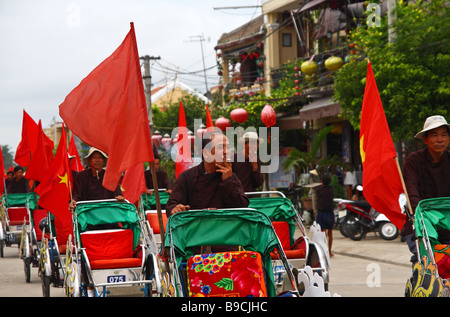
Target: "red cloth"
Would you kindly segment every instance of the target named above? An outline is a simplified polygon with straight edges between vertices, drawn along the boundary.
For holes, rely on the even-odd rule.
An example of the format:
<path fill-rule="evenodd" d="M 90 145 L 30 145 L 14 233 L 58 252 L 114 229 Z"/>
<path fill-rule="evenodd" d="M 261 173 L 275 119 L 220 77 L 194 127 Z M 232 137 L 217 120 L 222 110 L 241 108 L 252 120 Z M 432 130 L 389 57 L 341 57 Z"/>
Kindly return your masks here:
<path fill-rule="evenodd" d="M 264 279 L 263 267 L 260 254 L 256 252 L 246 251 L 242 252 L 227 252 L 221 253 L 196 255 L 190 258 L 187 263 L 187 269 L 189 296 L 194 297 L 245 297 L 249 296 L 256 297 L 267 297 L 267 292 Z"/>
<path fill-rule="evenodd" d="M 37 144 L 36 149 L 33 155 L 30 163 L 26 171 L 25 177 L 30 180 L 34 180 L 42 182 L 48 170 L 50 165 L 53 160 L 53 147 L 50 147 L 50 144 L 46 144 L 45 140 L 46 136 L 43 131 L 42 128 L 41 120 L 39 120 L 38 127 Z"/>
<path fill-rule="evenodd" d="M 188 137 L 187 130 L 184 107 L 180 101 L 179 115 L 178 134 L 176 145 L 177 149 L 176 166 L 176 179 L 180 173 L 186 170 L 190 167 L 192 163 L 191 154 L 191 145 Z"/>
<path fill-rule="evenodd" d="M 74 155 L 75 157 L 71 159 L 70 166 L 71 170 L 79 172 L 83 170 L 84 168 L 81 162 L 81 160 L 74 140 L 74 136 L 72 133 L 71 139 L 69 144 L 69 148 L 68 153 L 70 156 Z"/>
<path fill-rule="evenodd" d="M 146 192 L 147 189 L 144 174 L 144 167 L 142 163 L 138 163 L 137 165 L 126 171 L 122 181 L 121 188 L 123 194 L 125 198 L 129 201 L 134 204 L 138 201 L 142 193 Z"/>
<path fill-rule="evenodd" d="M 103 186 L 113 192 L 118 185 L 123 172 L 135 166 L 139 163 L 154 161 L 153 151 L 149 126 L 147 110 L 141 71 L 133 23 L 131 23 L 131 29 L 120 46 L 106 59 L 98 66 L 70 93 L 59 107 L 59 113 L 71 131 L 79 137 L 86 143 L 103 151 L 108 154 L 108 158 Z"/>
<path fill-rule="evenodd" d="M 39 205 L 43 208 L 49 210 L 55 217 L 55 226 L 57 238 L 60 244 L 65 244 L 70 233 L 73 237 L 72 217 L 69 208 L 70 193 L 73 182 L 72 177 L 72 173 L 69 167 L 69 161 L 67 151 L 67 142 L 65 128 L 63 124 L 62 128 L 62 132 L 57 151 L 54 159 L 45 177 L 35 190 L 36 193 L 40 196 L 39 201 Z"/>
<path fill-rule="evenodd" d="M 29 165 L 34 154 L 36 150 L 38 142 L 38 138 L 39 128 L 35 121 L 23 109 L 22 139 L 17 148 L 15 155 L 15 162 L 23 167 L 25 167 Z M 53 141 L 44 134 L 43 139 L 45 146 L 53 150 L 54 146 Z"/>
<path fill-rule="evenodd" d="M 209 109 L 207 105 L 205 105 L 206 107 L 206 129 L 208 133 L 213 132 L 215 131 L 211 115 L 209 111 Z"/>
<path fill-rule="evenodd" d="M 375 210 L 386 215 L 393 224 L 400 230 L 401 230 L 406 221 L 405 215 L 401 213 L 401 209 L 399 203 L 399 195 L 404 192 L 396 161 L 396 153 L 375 80 L 370 61 L 367 68 L 367 74 L 365 91 L 363 101 L 360 125 L 360 148 L 363 167 L 363 192 L 366 199 Z"/>

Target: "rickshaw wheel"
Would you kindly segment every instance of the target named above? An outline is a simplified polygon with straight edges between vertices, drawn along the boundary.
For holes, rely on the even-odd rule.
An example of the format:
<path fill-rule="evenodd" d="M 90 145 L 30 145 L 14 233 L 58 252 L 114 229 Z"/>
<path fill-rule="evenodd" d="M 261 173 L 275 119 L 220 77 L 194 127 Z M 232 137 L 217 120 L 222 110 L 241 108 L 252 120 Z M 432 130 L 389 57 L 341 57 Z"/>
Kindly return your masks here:
<path fill-rule="evenodd" d="M 26 258 L 23 260 L 24 264 L 25 279 L 27 283 L 30 283 L 31 277 L 31 267 L 30 269 L 31 264 L 31 260 L 30 258 Z"/>
<path fill-rule="evenodd" d="M 42 279 L 42 289 L 43 297 L 50 297 L 50 289 L 51 277 L 49 276 L 43 276 Z"/>

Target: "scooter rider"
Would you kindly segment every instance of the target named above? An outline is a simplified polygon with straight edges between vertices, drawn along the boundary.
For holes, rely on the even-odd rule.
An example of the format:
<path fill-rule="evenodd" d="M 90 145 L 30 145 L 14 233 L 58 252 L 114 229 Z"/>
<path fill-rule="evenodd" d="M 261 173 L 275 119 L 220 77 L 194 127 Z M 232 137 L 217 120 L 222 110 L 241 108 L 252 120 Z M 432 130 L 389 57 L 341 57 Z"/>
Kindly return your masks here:
<path fill-rule="evenodd" d="M 403 171 L 403 175 L 406 187 L 410 200 L 412 212 L 414 212 L 419 202 L 424 199 L 440 197 L 450 197 L 450 152 L 448 148 L 450 141 L 450 125 L 443 116 L 435 115 L 427 118 L 424 124 L 423 130 L 415 135 L 415 139 L 422 139 L 426 147 L 418 151 L 411 153 L 406 159 Z M 413 255 L 410 260 L 413 264 L 418 260 L 416 247 L 411 222 L 407 221 L 402 233 Z M 441 231 L 440 234 L 440 240 L 450 240 L 450 232 Z"/>

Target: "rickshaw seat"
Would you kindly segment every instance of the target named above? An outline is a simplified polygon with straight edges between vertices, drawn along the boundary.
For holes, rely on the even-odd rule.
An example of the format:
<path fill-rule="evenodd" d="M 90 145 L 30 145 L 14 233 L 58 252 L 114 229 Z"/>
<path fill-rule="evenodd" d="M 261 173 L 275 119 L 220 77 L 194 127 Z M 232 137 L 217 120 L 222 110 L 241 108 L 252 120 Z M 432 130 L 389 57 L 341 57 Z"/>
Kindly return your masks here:
<path fill-rule="evenodd" d="M 24 221 L 24 218 L 26 218 L 26 224 L 29 224 L 29 217 L 28 212 L 26 207 L 8 207 L 7 210 L 9 220 L 9 224 L 10 226 L 14 226 L 23 225 Z"/>
<path fill-rule="evenodd" d="M 276 222 L 272 222 L 272 224 L 280 241 L 283 248 L 285 254 L 288 259 L 292 259 L 305 258 L 306 256 L 305 239 L 298 240 L 295 244 L 291 246 L 290 233 L 289 228 L 289 224 L 284 221 L 278 221 Z M 278 259 L 279 257 L 275 248 L 275 252 L 271 252 L 271 259 Z"/>
<path fill-rule="evenodd" d="M 162 231 L 160 229 L 158 215 L 156 210 L 147 210 L 146 213 L 146 217 L 152 229 L 154 234 L 158 234 Z M 167 224 L 167 216 L 165 212 L 162 212 L 163 224 L 165 228 Z"/>
<path fill-rule="evenodd" d="M 130 229 L 115 229 L 111 230 L 96 230 L 84 232 L 80 234 L 82 245 L 86 249 L 86 253 L 92 269 L 109 269 L 114 268 L 137 267 L 141 266 L 142 262 L 141 258 L 134 257 L 133 242 L 133 231 Z"/>

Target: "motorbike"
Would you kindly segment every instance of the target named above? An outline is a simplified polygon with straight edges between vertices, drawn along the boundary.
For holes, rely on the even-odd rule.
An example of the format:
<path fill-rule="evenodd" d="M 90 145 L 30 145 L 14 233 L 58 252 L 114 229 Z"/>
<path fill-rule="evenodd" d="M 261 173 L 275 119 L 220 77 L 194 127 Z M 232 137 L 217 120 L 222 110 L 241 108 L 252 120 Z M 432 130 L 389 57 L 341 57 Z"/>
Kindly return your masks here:
<path fill-rule="evenodd" d="M 338 215 L 340 227 L 340 231 L 344 236 L 356 241 L 362 240 L 368 232 L 374 232 L 379 234 L 384 240 L 393 240 L 397 238 L 399 234 L 399 231 L 395 225 L 389 221 L 389 220 L 385 215 L 378 212 L 368 203 L 364 201 L 357 201 L 341 199 L 337 201 L 339 210 L 339 215 Z"/>

